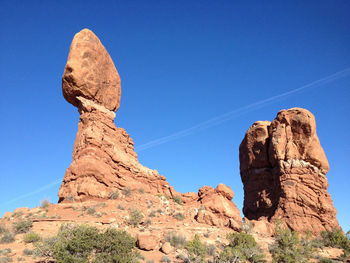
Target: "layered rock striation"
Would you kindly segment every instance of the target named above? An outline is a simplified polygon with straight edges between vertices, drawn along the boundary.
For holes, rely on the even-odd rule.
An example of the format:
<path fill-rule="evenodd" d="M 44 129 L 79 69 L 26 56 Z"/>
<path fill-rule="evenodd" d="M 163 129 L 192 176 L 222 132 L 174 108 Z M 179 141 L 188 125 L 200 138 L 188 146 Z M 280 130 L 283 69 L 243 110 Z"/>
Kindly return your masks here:
<path fill-rule="evenodd" d="M 88 29 L 84 29 L 74 36 L 62 79 L 62 86 L 63 94 L 67 101 L 78 108 L 80 115 L 77 134 L 73 149 L 73 160 L 66 172 L 59 193 L 59 202 L 66 200 L 82 201 L 95 198 L 108 198 L 111 192 L 125 187 L 136 188 L 142 188 L 147 192 L 163 193 L 171 195 L 174 191 L 165 180 L 157 171 L 146 168 L 139 163 L 133 147 L 134 143 L 124 129 L 116 127 L 114 123 L 115 113 L 120 105 L 121 88 L 119 75 L 110 56 L 96 35 Z"/>
<path fill-rule="evenodd" d="M 270 221 L 281 219 L 289 228 L 301 232 L 309 230 L 316 234 L 326 230 L 339 227 L 334 206 L 330 195 L 327 191 L 328 183 L 326 175 L 329 169 L 329 165 L 316 133 L 316 125 L 315 118 L 312 113 L 305 109 L 293 108 L 288 110 L 281 110 L 273 122 L 263 121 L 255 122 L 247 131 L 239 149 L 240 167 L 241 178 L 244 185 L 244 202 L 243 213 L 248 220 L 256 220 L 264 218 Z"/>

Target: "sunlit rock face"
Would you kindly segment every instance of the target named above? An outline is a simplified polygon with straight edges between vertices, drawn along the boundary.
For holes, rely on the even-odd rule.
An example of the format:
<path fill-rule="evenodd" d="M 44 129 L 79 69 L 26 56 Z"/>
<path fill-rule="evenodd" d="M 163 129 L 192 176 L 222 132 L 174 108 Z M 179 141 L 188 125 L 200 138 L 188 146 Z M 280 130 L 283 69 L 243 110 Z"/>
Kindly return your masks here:
<path fill-rule="evenodd" d="M 289 228 L 301 232 L 309 230 L 316 234 L 334 227 L 339 228 L 335 209 L 330 195 L 327 191 L 328 183 L 326 175 L 329 169 L 329 165 L 316 133 L 316 125 L 315 118 L 312 113 L 305 109 L 297 108 L 286 110 L 281 110 L 273 121 L 257 121 L 247 131 L 239 149 L 241 179 L 244 186 L 244 203 L 243 212 L 246 218 L 253 220 L 264 218 L 270 221 L 281 219 Z"/>
<path fill-rule="evenodd" d="M 89 199 L 107 199 L 111 192 L 124 187 L 137 188 L 143 188 L 146 192 L 163 193 L 170 195 L 173 190 L 168 184 L 163 176 L 159 175 L 157 171 L 146 168 L 139 163 L 133 147 L 134 143 L 124 129 L 116 127 L 114 123 L 115 114 L 120 104 L 121 91 L 120 78 L 116 68 L 111 58 L 101 42 L 93 32 L 88 29 L 84 29 L 74 36 L 62 79 L 62 88 L 65 99 L 70 103 L 78 108 L 80 115 L 77 134 L 73 149 L 73 158 L 72 163 L 66 172 L 59 193 L 59 201 L 69 200 L 82 201 Z"/>
<path fill-rule="evenodd" d="M 196 224 L 205 224 L 218 227 L 240 230 L 242 226 L 240 212 L 232 200 L 234 194 L 231 188 L 223 184 L 219 184 L 215 190 L 211 187 L 202 187 L 198 193 L 188 193 L 182 194 L 175 191 L 157 171 L 146 168 L 139 163 L 134 148 L 134 143 L 124 129 L 116 127 L 114 123 L 115 113 L 119 107 L 121 90 L 119 75 L 109 55 L 97 37 L 87 28 L 76 34 L 72 42 L 62 81 L 63 94 L 66 100 L 78 108 L 80 116 L 76 138 L 73 149 L 73 160 L 66 172 L 59 193 L 59 202 L 66 202 L 109 199 L 110 195 L 119 189 L 128 187 L 132 190 L 141 190 L 145 195 L 150 194 L 154 196 L 159 193 L 160 199 L 167 203 L 171 197 L 181 203 L 183 208 Z M 176 224 L 176 219 L 172 217 L 173 222 L 167 224 Z"/>

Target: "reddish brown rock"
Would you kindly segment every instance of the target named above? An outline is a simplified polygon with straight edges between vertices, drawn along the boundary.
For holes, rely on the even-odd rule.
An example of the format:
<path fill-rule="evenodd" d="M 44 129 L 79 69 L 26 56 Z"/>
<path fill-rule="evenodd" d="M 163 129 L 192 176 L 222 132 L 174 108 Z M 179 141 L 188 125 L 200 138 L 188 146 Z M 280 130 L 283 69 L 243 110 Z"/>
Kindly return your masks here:
<path fill-rule="evenodd" d="M 162 245 L 161 250 L 164 254 L 169 254 L 173 252 L 174 250 L 174 249 L 169 242 L 166 242 Z"/>
<path fill-rule="evenodd" d="M 85 29 L 74 36 L 62 81 L 63 96 L 71 103 L 79 108 L 80 117 L 77 134 L 73 149 L 73 160 L 66 172 L 59 193 L 59 202 L 66 200 L 83 201 L 89 199 L 100 198 L 107 199 L 112 191 L 126 187 L 134 189 L 144 188 L 145 192 L 156 193 L 164 193 L 171 196 L 174 192 L 162 176 L 155 170 L 148 169 L 140 164 L 137 159 L 137 155 L 134 151 L 133 142 L 124 129 L 116 127 L 114 123 L 115 112 L 119 106 L 120 96 L 120 79 L 117 71 L 110 57 L 99 40 L 90 30 Z"/>
<path fill-rule="evenodd" d="M 235 204 L 231 201 L 234 195 L 233 190 L 224 184 L 220 184 L 214 189 L 208 186 L 204 186 L 200 188 L 198 194 L 199 198 L 198 201 L 201 205 L 201 208 L 196 216 L 196 220 L 199 222 L 215 226 L 223 226 L 230 227 L 238 231 L 241 227 L 241 218 L 240 213 L 238 209 Z"/>
<path fill-rule="evenodd" d="M 157 248 L 159 244 L 159 238 L 155 235 L 148 233 L 140 233 L 137 237 L 137 244 L 140 249 L 148 251 L 153 250 Z"/>
<path fill-rule="evenodd" d="M 315 235 L 325 230 L 329 230 L 333 227 L 340 228 L 336 218 L 336 210 L 333 205 L 332 199 L 327 191 L 328 185 L 326 174 L 329 169 L 329 165 L 316 133 L 316 125 L 314 116 L 307 110 L 299 108 L 293 108 L 288 110 L 283 110 L 278 113 L 276 119 L 271 123 L 266 121 L 254 123 L 248 130 L 240 146 L 240 164 L 241 178 L 244 185 L 244 202 L 243 213 L 249 220 L 257 220 L 262 217 L 266 217 L 270 222 L 278 218 L 282 219 L 289 228 L 300 232 L 311 230 Z"/>
<path fill-rule="evenodd" d="M 94 33 L 88 29 L 84 29 L 75 35 L 70 47 L 70 50 L 67 62 L 62 79 L 62 86 L 63 94 L 67 101 L 79 108 L 81 102 L 76 98 L 82 97 L 102 106 L 111 111 L 115 111 L 119 108 L 121 92 L 120 78 L 112 60 L 108 53 L 100 41 Z"/>

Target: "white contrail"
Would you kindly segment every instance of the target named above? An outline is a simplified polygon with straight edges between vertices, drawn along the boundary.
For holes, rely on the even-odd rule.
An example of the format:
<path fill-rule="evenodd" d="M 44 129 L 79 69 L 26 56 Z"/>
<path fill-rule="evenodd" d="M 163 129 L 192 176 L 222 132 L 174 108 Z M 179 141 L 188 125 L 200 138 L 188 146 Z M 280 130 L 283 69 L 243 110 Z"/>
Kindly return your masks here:
<path fill-rule="evenodd" d="M 3 206 L 17 201 L 34 195 L 52 187 L 56 185 L 61 183 L 62 182 L 62 178 L 60 179 L 59 179 L 46 185 L 39 188 L 38 189 L 33 191 L 19 196 L 13 199 L 0 204 L 0 206 Z"/>
<path fill-rule="evenodd" d="M 295 93 L 308 89 L 323 85 L 343 77 L 347 76 L 350 72 L 350 67 L 343 70 L 333 74 L 326 77 L 312 82 L 303 86 L 275 96 L 253 103 L 231 111 L 205 121 L 194 126 L 177 132 L 173 134 L 156 139 L 149 142 L 141 145 L 135 148 L 136 151 L 139 152 L 153 147 L 167 142 L 187 136 L 192 134 L 200 130 L 206 129 L 210 127 L 215 126 L 231 119 L 249 111 L 254 110 L 265 105 L 274 101 L 288 96 Z"/>
<path fill-rule="evenodd" d="M 156 139 L 149 142 L 141 145 L 135 148 L 135 151 L 139 152 L 167 142 L 187 136 L 192 134 L 198 131 L 206 129 L 232 119 L 249 111 L 256 109 L 274 101 L 288 96 L 295 93 L 308 89 L 323 85 L 341 78 L 346 76 L 350 74 L 350 67 L 333 74 L 300 87 L 278 95 L 273 96 L 269 98 L 253 103 L 231 111 L 210 119 L 206 121 L 200 123 L 192 127 L 179 131 L 173 134 Z M 57 180 L 34 191 L 17 197 L 11 200 L 5 202 L 0 205 L 1 206 L 12 203 L 27 197 L 34 195 L 54 186 L 62 182 L 62 178 Z"/>

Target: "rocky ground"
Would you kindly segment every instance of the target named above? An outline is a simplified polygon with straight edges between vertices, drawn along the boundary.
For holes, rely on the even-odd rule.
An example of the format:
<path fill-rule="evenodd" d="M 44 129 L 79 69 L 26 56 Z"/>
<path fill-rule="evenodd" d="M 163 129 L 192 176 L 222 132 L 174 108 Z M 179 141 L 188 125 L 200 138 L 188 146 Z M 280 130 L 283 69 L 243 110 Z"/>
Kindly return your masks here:
<path fill-rule="evenodd" d="M 228 242 L 226 238 L 227 234 L 235 231 L 227 227 L 210 226 L 196 221 L 195 217 L 198 213 L 198 208 L 189 204 L 179 204 L 178 201 L 161 194 L 155 195 L 147 194 L 141 189 L 128 189 L 119 192 L 118 196 L 112 196 L 117 199 L 98 201 L 92 201 L 50 204 L 44 202 L 42 206 L 31 209 L 27 208 L 19 208 L 12 212 L 7 212 L 0 220 L 0 225 L 9 229 L 13 229 L 14 223 L 25 220 L 31 220 L 33 224 L 29 232 L 34 232 L 44 239 L 56 235 L 61 225 L 69 223 L 78 224 L 87 224 L 101 229 L 110 227 L 125 230 L 137 240 L 137 247 L 144 259 L 139 262 L 150 260 L 159 263 L 164 256 L 171 258 L 171 262 L 183 262 L 177 258 L 180 254 L 187 256 L 187 252 L 184 248 L 178 249 L 174 248 L 168 241 L 169 235 L 178 235 L 187 240 L 192 240 L 195 234 L 199 235 L 201 241 L 219 252 Z M 30 255 L 34 247 L 32 243 L 26 243 L 24 239 L 25 233 L 16 234 L 14 242 L 0 244 L 0 251 L 6 251 L 7 247 L 11 250 L 6 256 L 14 261 L 31 262 L 43 262 L 44 258 L 38 258 Z M 272 260 L 268 248 L 274 241 L 267 224 L 256 221 L 250 231 L 267 257 L 268 262 Z M 339 249 L 326 248 L 318 252 L 328 258 L 337 258 L 343 251 Z M 212 259 L 213 255 L 208 255 L 208 260 Z"/>

